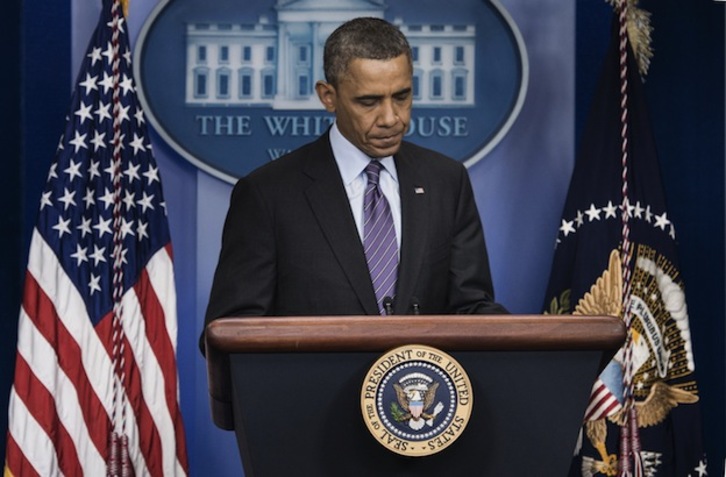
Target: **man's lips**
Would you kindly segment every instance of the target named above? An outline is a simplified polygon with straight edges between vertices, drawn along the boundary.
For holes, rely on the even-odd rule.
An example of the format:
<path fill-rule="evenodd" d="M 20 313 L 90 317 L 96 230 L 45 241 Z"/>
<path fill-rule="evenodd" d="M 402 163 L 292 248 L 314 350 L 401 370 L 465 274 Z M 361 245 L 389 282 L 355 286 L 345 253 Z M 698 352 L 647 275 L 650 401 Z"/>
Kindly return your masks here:
<path fill-rule="evenodd" d="M 376 137 L 372 138 L 372 142 L 377 144 L 390 145 L 398 143 L 400 140 L 402 134 L 398 133 L 397 134 L 385 136 Z"/>

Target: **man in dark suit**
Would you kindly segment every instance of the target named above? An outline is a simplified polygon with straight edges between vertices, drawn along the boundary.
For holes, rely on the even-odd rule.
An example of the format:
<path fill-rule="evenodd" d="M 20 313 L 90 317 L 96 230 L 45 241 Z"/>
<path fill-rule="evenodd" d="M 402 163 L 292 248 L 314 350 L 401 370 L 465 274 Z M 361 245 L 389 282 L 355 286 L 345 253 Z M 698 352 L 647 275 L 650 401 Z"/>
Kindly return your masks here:
<path fill-rule="evenodd" d="M 343 24 L 327 39 L 324 56 L 325 81 L 318 82 L 315 89 L 326 110 L 337 115 L 334 125 L 320 138 L 249 174 L 235 185 L 224 229 L 222 247 L 206 317 L 207 322 L 219 317 L 249 315 L 308 315 L 505 313 L 504 308 L 495 303 L 483 232 L 468 175 L 463 165 L 443 155 L 403 141 L 410 120 L 412 101 L 412 63 L 410 47 L 400 30 L 381 19 L 359 18 Z M 371 234 L 367 207 L 375 199 L 385 213 L 388 239 L 384 262 L 392 268 L 376 271 L 372 256 L 379 245 L 368 245 Z M 376 170 L 373 176 L 366 172 L 370 163 Z M 390 276 L 382 285 L 377 274 Z M 378 200 L 368 196 L 377 193 Z"/>

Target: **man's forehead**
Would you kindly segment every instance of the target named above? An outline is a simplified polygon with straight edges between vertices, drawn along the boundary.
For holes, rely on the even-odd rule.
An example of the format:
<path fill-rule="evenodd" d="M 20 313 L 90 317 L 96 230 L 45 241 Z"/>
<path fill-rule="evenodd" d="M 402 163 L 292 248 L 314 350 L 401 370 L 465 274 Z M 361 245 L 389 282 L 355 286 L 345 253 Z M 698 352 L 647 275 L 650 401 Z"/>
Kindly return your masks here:
<path fill-rule="evenodd" d="M 340 77 L 339 81 L 354 84 L 380 84 L 394 81 L 397 83 L 406 82 L 410 82 L 412 75 L 412 70 L 407 61 L 403 61 L 399 58 L 384 60 L 357 58 L 350 62 L 344 74 Z"/>
<path fill-rule="evenodd" d="M 382 59 L 358 57 L 354 57 L 349 60 L 346 66 L 348 68 L 377 68 L 387 64 L 390 67 L 394 67 L 399 68 L 405 66 L 411 67 L 410 59 L 404 54 L 398 55 L 400 56 L 390 58 Z"/>

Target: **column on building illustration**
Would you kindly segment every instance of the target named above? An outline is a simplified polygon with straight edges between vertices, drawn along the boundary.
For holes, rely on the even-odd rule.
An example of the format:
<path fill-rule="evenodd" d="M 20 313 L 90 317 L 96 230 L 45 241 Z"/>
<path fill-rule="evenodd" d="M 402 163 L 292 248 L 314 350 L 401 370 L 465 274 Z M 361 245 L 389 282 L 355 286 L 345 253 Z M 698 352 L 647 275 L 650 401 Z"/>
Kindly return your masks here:
<path fill-rule="evenodd" d="M 413 89 L 414 97 L 419 106 L 470 106 L 474 104 L 475 65 L 476 45 L 476 29 L 474 25 L 408 25 L 397 19 L 398 26 L 407 37 L 412 47 L 413 67 Z"/>
<path fill-rule="evenodd" d="M 260 104 L 269 103 L 275 95 L 276 71 L 276 56 L 277 28 L 263 17 L 255 24 L 209 23 L 192 23 L 187 26 L 187 62 L 186 103 L 202 105 Z"/>

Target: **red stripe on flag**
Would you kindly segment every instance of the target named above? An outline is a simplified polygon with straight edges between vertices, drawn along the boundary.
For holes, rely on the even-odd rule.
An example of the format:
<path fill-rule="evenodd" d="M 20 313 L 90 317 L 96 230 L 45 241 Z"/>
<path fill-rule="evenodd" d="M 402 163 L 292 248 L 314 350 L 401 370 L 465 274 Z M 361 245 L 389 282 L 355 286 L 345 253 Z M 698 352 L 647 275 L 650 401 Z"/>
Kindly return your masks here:
<path fill-rule="evenodd" d="M 133 410 L 139 437 L 138 447 L 144 459 L 150 475 L 163 475 L 163 468 L 158 467 L 161 462 L 161 439 L 157 430 L 154 425 L 152 416 L 143 398 L 141 387 L 141 377 L 128 340 L 124 337 L 124 356 L 125 391 L 130 405 Z M 95 330 L 108 352 L 112 353 L 112 327 L 113 315 L 109 314 L 97 324 Z"/>
<path fill-rule="evenodd" d="M 60 367 L 73 383 L 78 395 L 80 408 L 91 439 L 101 455 L 106 457 L 108 431 L 110 426 L 110 420 L 102 403 L 96 394 L 85 372 L 82 360 L 82 355 L 80 347 L 62 323 L 51 301 L 30 273 L 26 273 L 23 307 L 34 325 L 56 351 Z"/>
<path fill-rule="evenodd" d="M 99 338 L 100 342 L 110 357 L 112 356 L 113 348 L 112 335 L 113 313 L 109 312 L 97 323 L 94 329 L 96 333 Z"/>
<path fill-rule="evenodd" d="M 602 411 L 602 416 L 604 417 L 608 416 L 611 412 L 621 407 L 620 403 L 617 399 L 613 397 L 607 404 L 605 408 Z"/>
<path fill-rule="evenodd" d="M 9 471 L 13 477 L 40 477 L 40 475 L 30 462 L 26 458 L 22 451 L 18 446 L 12 435 L 8 432 L 7 436 L 6 449 L 6 472 Z"/>
<path fill-rule="evenodd" d="M 149 279 L 148 271 L 144 268 L 141 275 L 134 288 L 142 308 L 142 313 L 145 318 L 146 334 L 164 376 L 164 390 L 167 407 L 174 426 L 176 437 L 176 455 L 183 469 L 188 469 L 187 456 L 183 422 L 177 399 L 177 366 L 175 352 L 167 330 L 164 312 L 157 295 Z"/>
<path fill-rule="evenodd" d="M 16 365 L 14 386 L 17 395 L 25 404 L 30 413 L 54 444 L 59 468 L 64 474 L 70 476 L 83 474 L 74 442 L 67 430 L 60 420 L 53 396 L 43 384 L 37 378 L 24 358 L 18 353 L 16 357 Z"/>
<path fill-rule="evenodd" d="M 161 437 L 156 427 L 151 413 L 142 393 L 142 379 L 128 339 L 124 335 L 124 373 L 126 377 L 124 385 L 129 403 L 134 413 L 138 429 L 139 440 L 138 447 L 144 458 L 149 474 L 153 476 L 163 476 L 164 471 L 163 466 Z"/>
<path fill-rule="evenodd" d="M 599 380 L 598 381 L 592 392 L 589 405 L 586 411 L 585 420 L 595 420 L 606 416 L 611 412 L 619 407 L 620 403 L 604 383 Z"/>

